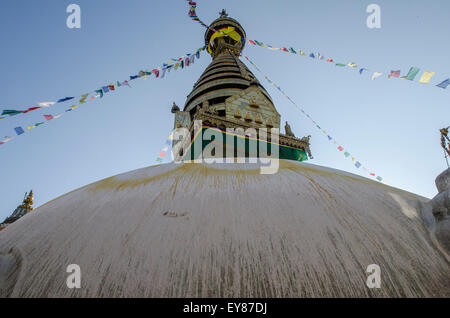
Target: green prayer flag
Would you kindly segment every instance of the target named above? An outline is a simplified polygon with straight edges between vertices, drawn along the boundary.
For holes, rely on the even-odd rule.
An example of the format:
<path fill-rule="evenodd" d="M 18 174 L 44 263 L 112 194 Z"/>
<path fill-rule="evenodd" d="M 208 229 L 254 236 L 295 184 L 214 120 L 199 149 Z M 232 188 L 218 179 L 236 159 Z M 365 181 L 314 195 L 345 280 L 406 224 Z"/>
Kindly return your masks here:
<path fill-rule="evenodd" d="M 83 97 L 79 100 L 80 104 L 84 103 L 89 94 L 88 92 L 87 94 L 84 94 L 80 96 Z"/>
<path fill-rule="evenodd" d="M 336 66 L 343 67 L 347 66 L 346 65 L 346 64 L 337 63 Z"/>
<path fill-rule="evenodd" d="M 13 116 L 19 114 L 23 113 L 21 111 L 13 110 L 3 110 L 2 114 L 1 114 L 2 116 L 5 115 Z"/>
<path fill-rule="evenodd" d="M 297 53 L 291 46 L 290 50 L 292 53 L 297 54 Z"/>
<path fill-rule="evenodd" d="M 404 78 L 408 80 L 414 80 L 414 79 L 418 73 L 419 73 L 420 69 L 416 67 L 411 67 L 408 73 Z"/>
<path fill-rule="evenodd" d="M 350 155 L 350 153 L 346 152 L 344 154 L 345 157 L 349 157 Z"/>
<path fill-rule="evenodd" d="M 103 90 L 101 89 L 94 91 L 100 95 L 100 98 L 104 97 L 103 96 Z"/>
<path fill-rule="evenodd" d="M 35 126 L 37 127 L 45 123 L 43 122 L 39 122 L 41 123 L 36 123 Z"/>

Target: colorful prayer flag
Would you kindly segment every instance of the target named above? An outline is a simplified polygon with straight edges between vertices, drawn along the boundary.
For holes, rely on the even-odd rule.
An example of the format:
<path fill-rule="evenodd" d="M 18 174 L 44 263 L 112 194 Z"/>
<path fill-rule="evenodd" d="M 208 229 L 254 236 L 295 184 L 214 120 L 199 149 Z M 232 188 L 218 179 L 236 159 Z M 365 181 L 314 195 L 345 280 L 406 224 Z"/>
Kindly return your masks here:
<path fill-rule="evenodd" d="M 63 98 L 57 101 L 57 103 L 59 103 L 67 101 L 72 99 L 75 97 L 67 97 Z"/>
<path fill-rule="evenodd" d="M 425 71 L 421 77 L 419 81 L 421 83 L 425 84 L 429 83 L 431 78 L 435 73 L 436 72 L 429 71 Z"/>
<path fill-rule="evenodd" d="M 360 168 L 361 166 L 361 165 L 359 161 L 358 160 L 355 164 L 356 168 Z"/>
<path fill-rule="evenodd" d="M 53 116 L 51 115 L 44 115 L 44 117 L 47 121 L 53 119 Z"/>
<path fill-rule="evenodd" d="M 79 101 L 80 105 L 81 104 L 85 103 L 86 98 L 88 97 L 89 93 L 81 95 L 81 99 Z"/>
<path fill-rule="evenodd" d="M 391 70 L 391 72 L 389 76 L 388 75 L 389 80 L 392 76 L 393 77 L 399 78 L 400 76 L 400 70 L 395 71 Z"/>
<path fill-rule="evenodd" d="M 3 111 L 1 115 L 6 115 L 13 116 L 19 114 L 23 113 L 21 111 L 13 110 L 3 110 Z"/>
<path fill-rule="evenodd" d="M 401 78 L 403 78 L 409 80 L 414 80 L 414 79 L 418 73 L 419 73 L 420 69 L 416 67 L 411 67 L 407 75 Z"/>
<path fill-rule="evenodd" d="M 379 72 L 374 72 L 372 76 L 372 80 L 374 80 L 383 74 Z"/>
<path fill-rule="evenodd" d="M 49 107 L 55 104 L 55 102 L 40 102 L 37 104 L 41 107 Z"/>
<path fill-rule="evenodd" d="M 15 127 L 14 129 L 18 136 L 19 135 L 20 135 L 24 133 L 24 131 L 22 127 Z"/>
<path fill-rule="evenodd" d="M 435 86 L 445 89 L 446 89 L 449 84 L 450 86 L 450 79 L 447 79 L 445 80 L 439 84 Z"/>

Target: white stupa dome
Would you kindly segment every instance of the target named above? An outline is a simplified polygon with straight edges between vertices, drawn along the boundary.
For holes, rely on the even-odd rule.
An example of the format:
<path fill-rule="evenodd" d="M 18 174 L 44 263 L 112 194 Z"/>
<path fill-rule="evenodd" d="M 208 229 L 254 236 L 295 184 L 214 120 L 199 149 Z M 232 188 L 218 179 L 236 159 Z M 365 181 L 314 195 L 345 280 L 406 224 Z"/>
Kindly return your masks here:
<path fill-rule="evenodd" d="M 351 174 L 308 164 L 281 160 L 279 173 L 261 176 L 258 165 L 242 164 L 168 164 L 141 169 L 105 179 L 78 189 L 43 205 L 0 232 L 0 296 L 21 297 L 432 297 L 450 295 L 450 264 L 448 256 L 427 228 L 428 215 L 423 208 L 430 200 L 425 198 Z M 81 269 L 81 289 L 69 289 L 66 284 L 68 264 L 78 264 Z M 369 289 L 366 285 L 368 264 L 378 264 L 381 270 L 381 289 Z"/>

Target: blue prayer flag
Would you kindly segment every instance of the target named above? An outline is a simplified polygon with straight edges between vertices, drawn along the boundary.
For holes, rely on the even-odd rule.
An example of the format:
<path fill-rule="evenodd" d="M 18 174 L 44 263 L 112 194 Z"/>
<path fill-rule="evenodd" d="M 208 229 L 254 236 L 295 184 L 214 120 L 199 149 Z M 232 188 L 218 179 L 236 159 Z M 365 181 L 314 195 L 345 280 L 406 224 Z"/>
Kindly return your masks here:
<path fill-rule="evenodd" d="M 445 80 L 439 84 L 435 86 L 445 89 L 446 89 L 449 84 L 450 86 L 450 79 L 447 79 Z"/>
<path fill-rule="evenodd" d="M 22 127 L 18 127 L 14 128 L 14 129 L 18 136 L 19 135 L 20 135 L 24 133 L 24 131 Z"/>
<path fill-rule="evenodd" d="M 66 98 L 59 99 L 57 102 L 59 103 L 67 101 L 72 99 L 75 97 L 64 97 Z"/>
<path fill-rule="evenodd" d="M 357 161 L 355 164 L 356 168 L 359 168 L 361 166 L 360 162 Z"/>

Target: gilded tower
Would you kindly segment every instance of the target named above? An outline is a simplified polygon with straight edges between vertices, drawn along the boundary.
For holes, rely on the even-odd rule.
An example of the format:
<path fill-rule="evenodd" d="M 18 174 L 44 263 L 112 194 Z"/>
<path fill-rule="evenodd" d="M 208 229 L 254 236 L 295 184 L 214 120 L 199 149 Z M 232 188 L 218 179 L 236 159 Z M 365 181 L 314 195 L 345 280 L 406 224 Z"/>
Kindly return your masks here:
<path fill-rule="evenodd" d="M 194 132 L 194 121 L 201 120 L 204 127 L 213 127 L 225 132 L 227 128 L 246 130 L 253 127 L 257 131 L 261 128 L 280 128 L 281 119 L 269 94 L 254 75 L 239 58 L 246 42 L 246 32 L 239 22 L 232 18 L 223 10 L 218 19 L 211 23 L 204 36 L 205 45 L 212 58 L 212 61 L 194 85 L 193 89 L 187 98 L 182 112 L 175 104 L 171 110 L 175 115 L 174 128 L 188 128 L 191 138 L 183 143 L 191 142 L 195 137 Z M 278 134 L 280 148 L 280 159 L 290 159 L 304 161 L 311 156 L 309 145 L 309 136 L 300 139 L 295 137 L 287 124 L 286 134 Z M 176 155 L 183 157 L 182 152 Z"/>
<path fill-rule="evenodd" d="M 33 210 L 33 192 L 32 189 L 29 193 L 25 193 L 24 199 L 21 205 L 18 206 L 11 215 L 7 218 L 5 220 L 1 225 L 0 223 L 0 230 L 7 226 L 8 225 L 16 221 L 20 218 L 22 217 Z"/>

